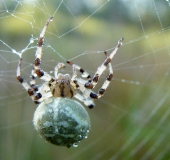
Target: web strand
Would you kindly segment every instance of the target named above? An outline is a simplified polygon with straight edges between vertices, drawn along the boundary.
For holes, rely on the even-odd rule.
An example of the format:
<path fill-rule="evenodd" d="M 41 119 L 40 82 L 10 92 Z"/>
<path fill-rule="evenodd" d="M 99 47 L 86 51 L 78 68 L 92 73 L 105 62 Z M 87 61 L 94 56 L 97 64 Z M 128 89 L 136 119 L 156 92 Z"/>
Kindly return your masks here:
<path fill-rule="evenodd" d="M 151 159 L 161 160 L 170 158 L 170 150 L 169 137 L 170 127 L 169 123 L 170 119 L 170 88 L 170 28 L 169 17 L 170 15 L 169 0 L 158 1 L 154 0 L 150 1 L 146 0 L 102 0 L 87 1 L 70 0 L 46 1 L 48 0 L 30 1 L 26 0 L 22 1 L 18 0 L 12 1 L 3 0 L 0 4 L 0 89 L 0 111 L 1 115 L 0 124 L 0 151 L 5 154 L 0 155 L 0 159 L 34 159 L 33 154 L 37 158 L 41 159 L 49 156 L 49 160 L 56 159 L 76 160 L 85 157 L 90 160 L 95 160 L 106 159 L 110 160 L 123 159 L 136 159 L 137 156 L 139 160 Z M 81 67 L 91 75 L 95 75 L 97 68 L 102 64 L 105 59 L 104 51 L 108 51 L 108 56 L 115 48 L 120 37 L 124 37 L 125 39 L 123 44 L 111 61 L 110 65 L 113 69 L 113 78 L 103 97 L 99 100 L 95 100 L 96 108 L 89 110 L 86 108 L 91 118 L 91 128 L 88 139 L 84 140 L 76 149 L 65 150 L 64 148 L 47 144 L 42 140 L 34 130 L 32 123 L 32 118 L 37 105 L 33 104 L 29 97 L 21 85 L 16 81 L 16 70 L 18 61 L 21 56 L 23 60 L 22 63 L 21 72 L 24 79 L 29 82 L 37 48 L 38 39 L 41 31 L 47 19 L 53 15 L 53 20 L 48 27 L 45 34 L 41 58 L 41 66 L 44 71 L 53 76 L 54 72 L 54 68 L 59 62 L 64 63 L 67 67 L 60 69 L 60 73 L 72 75 L 72 68 L 65 63 L 68 60 Z M 106 71 L 102 74 L 94 92 L 98 90 L 107 77 L 109 71 L 106 67 Z M 47 150 L 58 150 L 57 153 L 47 153 Z M 37 79 L 37 84 L 41 85 L 44 81 Z M 81 78 L 81 73 L 76 76 Z M 8 149 L 8 153 L 4 152 Z"/>

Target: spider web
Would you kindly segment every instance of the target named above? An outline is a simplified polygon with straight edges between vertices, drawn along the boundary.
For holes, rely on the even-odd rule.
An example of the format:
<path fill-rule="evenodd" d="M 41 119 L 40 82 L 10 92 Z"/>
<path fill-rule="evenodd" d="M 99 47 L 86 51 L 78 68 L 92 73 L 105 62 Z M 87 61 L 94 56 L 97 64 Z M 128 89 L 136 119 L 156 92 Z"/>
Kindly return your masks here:
<path fill-rule="evenodd" d="M 170 88 L 170 20 L 169 22 L 170 12 L 169 1 L 163 0 L 92 0 L 59 0 L 55 1 L 39 0 L 12 1 L 2 0 L 0 4 L 0 103 L 0 153 L 1 151 L 0 159 L 10 160 L 15 159 L 33 160 L 36 159 L 49 159 L 80 160 L 78 159 L 101 160 L 132 159 L 137 160 L 156 159 L 154 160 L 170 159 Z M 104 50 L 110 53 L 117 44 L 117 41 L 123 36 L 125 39 L 122 47 L 120 48 L 112 61 L 112 65 L 114 70 L 114 77 L 104 96 L 100 99 L 95 101 L 96 107 L 91 110 L 87 109 L 90 116 L 92 125 L 88 139 L 81 142 L 77 148 L 68 148 L 56 146 L 44 142 L 33 128 L 32 121 L 33 116 L 36 106 L 31 100 L 21 85 L 16 79 L 16 68 L 20 55 L 23 59 L 22 68 L 22 74 L 26 81 L 30 81 L 30 74 L 35 53 L 37 41 L 40 32 L 46 21 L 51 16 L 55 17 L 46 31 L 41 68 L 53 75 L 54 66 L 59 62 L 64 62 L 70 60 L 81 66 L 93 76 L 97 68 L 105 59 Z M 106 78 L 108 70 L 101 77 L 99 83 L 94 91 L 98 90 Z M 72 70 L 69 66 L 59 72 L 72 74 Z M 37 79 L 38 84 L 43 82 Z"/>

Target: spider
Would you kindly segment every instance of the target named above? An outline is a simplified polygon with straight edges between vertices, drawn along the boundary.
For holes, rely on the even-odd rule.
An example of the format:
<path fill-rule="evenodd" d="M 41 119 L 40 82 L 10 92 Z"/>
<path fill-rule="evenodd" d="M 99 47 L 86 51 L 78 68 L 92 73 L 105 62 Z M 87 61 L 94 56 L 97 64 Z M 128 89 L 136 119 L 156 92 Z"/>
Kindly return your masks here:
<path fill-rule="evenodd" d="M 93 99 L 98 99 L 103 96 L 111 81 L 113 76 L 113 71 L 112 66 L 110 62 L 117 51 L 122 44 L 124 38 L 121 38 L 118 42 L 118 44 L 109 56 L 105 51 L 106 58 L 102 64 L 98 68 L 96 72 L 92 78 L 84 69 L 70 61 L 66 61 L 72 67 L 73 71 L 73 75 L 58 73 L 59 69 L 65 67 L 65 63 L 59 63 L 55 66 L 54 71 L 54 77 L 44 71 L 40 67 L 42 55 L 42 51 L 44 39 L 45 32 L 53 17 L 50 17 L 47 21 L 42 30 L 39 37 L 36 51 L 35 56 L 35 61 L 33 64 L 33 68 L 31 72 L 31 80 L 29 85 L 22 77 L 21 74 L 21 68 L 22 58 L 20 58 L 18 63 L 16 76 L 19 82 L 20 82 L 31 98 L 36 104 L 39 104 L 38 108 L 34 116 L 34 125 L 36 128 L 46 140 L 54 144 L 60 145 L 64 145 L 68 147 L 78 142 L 88 135 L 85 133 L 88 132 L 90 127 L 90 121 L 87 113 L 85 113 L 84 109 L 79 110 L 80 106 L 82 106 L 72 99 L 73 97 L 84 103 L 84 104 L 90 108 L 94 107 Z M 109 69 L 109 73 L 108 76 L 97 94 L 91 90 L 96 86 L 101 75 L 105 70 L 108 65 Z M 37 86 L 35 83 L 36 76 L 45 81 L 42 85 Z M 82 75 L 83 79 L 77 77 L 77 69 Z M 61 118 L 54 118 L 56 113 Z M 72 119 L 76 119 L 76 123 L 72 123 Z M 56 106 L 63 109 L 57 109 L 52 106 Z M 79 133 L 75 133 L 74 126 Z M 79 120 L 82 120 L 79 125 L 77 125 Z M 68 110 L 70 114 L 68 118 Z M 59 111 L 62 114 L 58 114 Z M 72 107 L 75 106 L 75 108 Z M 74 115 L 74 117 L 71 116 Z M 42 117 L 45 116 L 45 118 Z"/>
<path fill-rule="evenodd" d="M 58 70 L 65 67 L 65 64 L 61 63 L 58 63 L 54 69 L 54 77 L 49 74 L 48 73 L 43 71 L 40 67 L 42 54 L 42 50 L 44 38 L 45 33 L 48 25 L 49 25 L 50 21 L 52 21 L 53 17 L 50 17 L 47 21 L 40 34 L 40 36 L 38 40 L 38 44 L 37 49 L 35 55 L 35 60 L 31 74 L 32 80 L 31 78 L 30 85 L 22 78 L 20 69 L 21 67 L 22 58 L 20 58 L 17 69 L 17 78 L 24 88 L 28 93 L 28 94 L 37 105 L 50 97 L 60 97 L 64 98 L 65 97 L 72 98 L 74 97 L 82 102 L 87 106 L 90 108 L 94 108 L 94 104 L 92 99 L 98 99 L 102 96 L 103 96 L 111 81 L 113 76 L 113 70 L 110 62 L 120 46 L 121 46 L 124 39 L 125 38 L 121 38 L 118 42 L 118 44 L 110 55 L 108 55 L 106 51 L 104 52 L 106 56 L 105 60 L 102 64 L 97 70 L 93 78 L 82 68 L 79 66 L 69 61 L 66 62 L 73 67 L 73 73 L 72 77 L 68 74 L 64 74 L 58 73 Z M 98 93 L 94 93 L 92 90 L 96 85 L 101 75 L 105 70 L 108 65 L 109 67 L 109 74 L 101 88 L 99 89 Z M 46 82 L 42 85 L 38 87 L 35 84 L 35 77 L 37 76 Z M 77 77 L 76 70 L 79 70 L 84 78 L 87 78 L 87 80 L 82 79 Z"/>

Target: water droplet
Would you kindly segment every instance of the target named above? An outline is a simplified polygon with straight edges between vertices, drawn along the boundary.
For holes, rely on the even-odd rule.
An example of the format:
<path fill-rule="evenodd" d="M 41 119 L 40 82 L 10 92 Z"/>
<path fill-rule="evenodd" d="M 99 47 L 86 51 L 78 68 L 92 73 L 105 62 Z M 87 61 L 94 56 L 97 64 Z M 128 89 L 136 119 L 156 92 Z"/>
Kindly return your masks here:
<path fill-rule="evenodd" d="M 79 144 L 75 143 L 74 142 L 73 147 L 78 147 L 78 145 Z"/>

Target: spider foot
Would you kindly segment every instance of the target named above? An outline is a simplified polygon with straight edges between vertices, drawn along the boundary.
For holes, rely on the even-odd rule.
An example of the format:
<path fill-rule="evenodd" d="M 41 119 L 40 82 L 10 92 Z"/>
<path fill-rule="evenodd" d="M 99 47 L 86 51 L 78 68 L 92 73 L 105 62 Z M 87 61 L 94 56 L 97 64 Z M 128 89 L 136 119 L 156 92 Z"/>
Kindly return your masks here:
<path fill-rule="evenodd" d="M 47 20 L 46 25 L 47 26 L 48 26 L 51 20 L 52 22 L 53 18 L 54 17 L 51 17 Z"/>
<path fill-rule="evenodd" d="M 124 37 L 122 37 L 118 42 L 118 49 L 123 43 Z"/>

